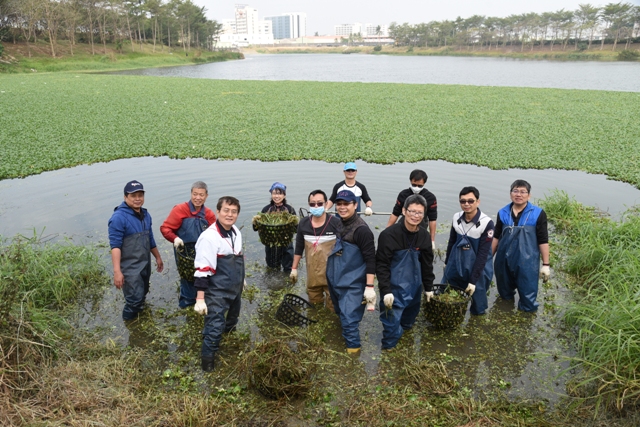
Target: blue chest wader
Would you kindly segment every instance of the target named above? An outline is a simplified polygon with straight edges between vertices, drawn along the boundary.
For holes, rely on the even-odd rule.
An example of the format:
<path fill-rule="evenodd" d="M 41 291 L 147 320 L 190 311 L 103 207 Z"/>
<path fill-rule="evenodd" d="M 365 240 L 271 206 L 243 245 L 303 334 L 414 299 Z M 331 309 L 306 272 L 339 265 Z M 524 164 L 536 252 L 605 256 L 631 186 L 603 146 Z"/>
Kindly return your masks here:
<path fill-rule="evenodd" d="M 480 242 L 478 239 L 469 239 L 466 232 L 462 235 L 458 234 L 456 241 L 449 256 L 448 263 L 446 267 L 442 281 L 443 285 L 447 283 L 453 287 L 464 291 L 467 287 L 473 270 L 479 248 Z M 472 302 L 470 312 L 475 315 L 484 314 L 488 306 L 487 297 L 487 292 L 493 276 L 493 268 L 491 252 L 489 251 L 482 274 L 475 284 L 476 288 L 472 298 Z"/>
<path fill-rule="evenodd" d="M 423 287 L 422 282 L 421 267 L 419 259 L 419 251 L 411 248 L 403 250 L 396 251 L 393 256 L 390 269 L 390 280 L 392 293 L 394 297 L 394 302 L 391 309 L 387 309 L 383 301 L 385 295 L 381 295 L 380 308 L 380 319 L 383 325 L 382 349 L 394 348 L 404 332 L 412 327 L 419 312 Z"/>
<path fill-rule="evenodd" d="M 124 320 L 130 320 L 135 318 L 143 309 L 146 295 L 149 291 L 149 286 L 151 271 L 150 236 L 149 230 L 147 230 L 124 237 L 121 252 L 121 268 L 124 278 L 123 293 L 125 300 L 125 304 L 122 316 Z"/>
<path fill-rule="evenodd" d="M 245 274 L 244 258 L 242 254 L 238 255 L 229 254 L 217 257 L 216 273 L 209 278 L 209 286 L 205 291 L 205 300 L 208 312 L 204 319 L 203 340 L 201 354 L 203 358 L 212 358 L 219 348 L 221 338 L 223 333 L 233 331 L 237 324 L 241 306 L 241 298 Z"/>
<path fill-rule="evenodd" d="M 185 247 L 193 249 L 201 233 L 208 228 L 208 223 L 205 217 L 205 209 L 203 205 L 195 217 L 183 219 L 181 226 L 176 233 L 178 237 L 183 240 Z M 183 308 L 194 305 L 196 300 L 197 291 L 194 285 L 194 281 L 189 281 L 180 278 L 180 286 L 179 307 Z M 177 266 L 178 260 L 178 256 L 174 247 L 174 254 Z M 195 210 L 195 207 L 189 202 L 190 209 Z"/>
<path fill-rule="evenodd" d="M 509 212 L 504 213 L 504 209 L 499 212 L 500 218 L 503 223 L 502 234 L 499 238 L 499 244 L 496 252 L 494 265 L 498 292 L 503 299 L 512 300 L 517 289 L 519 296 L 518 309 L 528 312 L 536 311 L 538 307 L 537 298 L 539 273 L 540 253 L 536 233 L 536 223 L 541 209 L 537 208 L 522 213 L 521 221 L 524 225 L 515 226 Z"/>
<path fill-rule="evenodd" d="M 339 316 L 342 328 L 342 334 L 346 342 L 347 348 L 355 349 L 361 347 L 359 329 L 359 324 L 362 319 L 365 307 L 362 303 L 364 291 L 366 286 L 366 266 L 361 251 L 357 245 L 338 239 L 331 253 L 328 258 L 326 272 L 331 299 L 336 312 Z"/>

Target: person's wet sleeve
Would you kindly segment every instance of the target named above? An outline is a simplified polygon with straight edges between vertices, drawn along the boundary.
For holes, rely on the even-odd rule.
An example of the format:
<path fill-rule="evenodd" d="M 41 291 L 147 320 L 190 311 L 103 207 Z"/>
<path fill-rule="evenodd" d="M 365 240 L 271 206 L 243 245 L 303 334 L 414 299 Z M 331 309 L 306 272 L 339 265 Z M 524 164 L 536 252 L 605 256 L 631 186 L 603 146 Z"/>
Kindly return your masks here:
<path fill-rule="evenodd" d="M 452 225 L 447 246 L 445 261 L 445 266 L 448 262 L 449 257 L 454 245 L 457 240 L 457 233 Z"/>
<path fill-rule="evenodd" d="M 549 243 L 548 232 L 548 224 L 547 215 L 543 209 L 540 214 L 536 223 L 536 230 L 537 244 L 539 245 Z"/>
<path fill-rule="evenodd" d="M 384 232 L 380 234 L 378 242 L 378 248 L 376 254 L 376 266 L 375 270 L 378 281 L 378 284 L 380 295 L 385 295 L 391 293 L 390 272 L 390 267 L 393 256 L 392 240 L 390 234 Z"/>
<path fill-rule="evenodd" d="M 376 274 L 376 258 L 374 236 L 369 227 L 363 226 L 356 229 L 353 236 L 355 245 L 356 244 L 361 251 L 366 267 L 366 274 Z"/>

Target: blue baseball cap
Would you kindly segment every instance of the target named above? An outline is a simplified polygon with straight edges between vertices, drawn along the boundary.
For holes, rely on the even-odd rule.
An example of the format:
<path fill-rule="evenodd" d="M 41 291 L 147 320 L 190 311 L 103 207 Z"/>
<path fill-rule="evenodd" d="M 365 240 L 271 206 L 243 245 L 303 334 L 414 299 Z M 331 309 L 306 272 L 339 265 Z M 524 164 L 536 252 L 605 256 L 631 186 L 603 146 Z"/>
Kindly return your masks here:
<path fill-rule="evenodd" d="M 269 192 L 271 193 L 275 190 L 277 189 L 282 191 L 282 192 L 286 194 L 286 186 L 283 184 L 279 182 L 274 182 L 270 188 Z"/>
<path fill-rule="evenodd" d="M 338 192 L 336 197 L 336 201 L 341 200 L 349 202 L 357 202 L 357 199 L 354 193 L 348 190 L 343 190 L 339 192 Z"/>
<path fill-rule="evenodd" d="M 348 162 L 344 165 L 344 169 L 343 170 L 345 171 L 350 169 L 357 170 L 357 166 L 356 166 L 355 162 Z"/>
<path fill-rule="evenodd" d="M 125 185 L 124 192 L 125 195 L 141 191 L 143 192 L 145 191 L 143 185 L 138 180 L 134 180 L 129 182 Z"/>

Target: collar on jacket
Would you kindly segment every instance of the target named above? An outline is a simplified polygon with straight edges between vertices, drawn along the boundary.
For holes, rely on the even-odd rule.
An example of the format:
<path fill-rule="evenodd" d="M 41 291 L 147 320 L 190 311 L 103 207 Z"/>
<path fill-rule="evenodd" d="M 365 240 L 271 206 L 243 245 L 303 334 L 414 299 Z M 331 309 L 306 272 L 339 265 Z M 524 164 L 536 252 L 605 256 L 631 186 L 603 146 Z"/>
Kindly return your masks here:
<path fill-rule="evenodd" d="M 227 231 L 219 222 L 220 221 L 216 220 L 216 225 L 217 229 L 222 237 L 225 238 L 233 238 L 233 237 L 236 233 L 233 227 L 233 225 L 230 230 Z"/>

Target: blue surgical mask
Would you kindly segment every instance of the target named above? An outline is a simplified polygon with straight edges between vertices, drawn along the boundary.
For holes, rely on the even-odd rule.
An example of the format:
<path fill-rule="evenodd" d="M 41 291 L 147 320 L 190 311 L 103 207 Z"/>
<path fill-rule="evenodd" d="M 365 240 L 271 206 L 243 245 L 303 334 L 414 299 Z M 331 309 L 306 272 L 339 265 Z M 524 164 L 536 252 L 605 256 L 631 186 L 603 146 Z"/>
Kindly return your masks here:
<path fill-rule="evenodd" d="M 322 216 L 325 210 L 323 206 L 321 207 L 313 207 L 309 209 L 310 212 L 313 216 L 318 217 Z"/>

